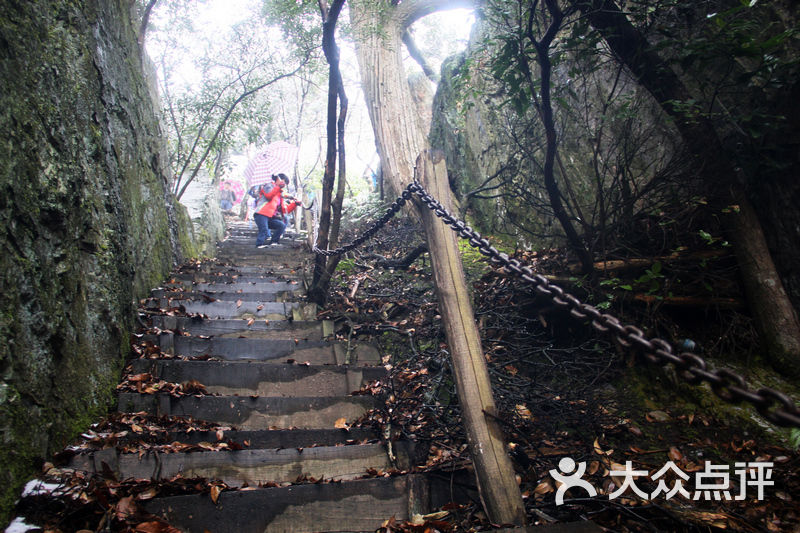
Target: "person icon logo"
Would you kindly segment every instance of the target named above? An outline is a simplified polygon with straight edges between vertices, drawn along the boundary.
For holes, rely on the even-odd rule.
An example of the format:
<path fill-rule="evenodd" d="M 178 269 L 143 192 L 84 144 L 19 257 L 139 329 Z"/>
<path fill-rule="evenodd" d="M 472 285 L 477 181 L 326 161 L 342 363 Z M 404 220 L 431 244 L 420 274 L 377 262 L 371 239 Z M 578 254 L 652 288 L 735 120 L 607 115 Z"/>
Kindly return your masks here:
<path fill-rule="evenodd" d="M 549 473 L 557 482 L 561 483 L 556 494 L 556 505 L 562 505 L 563 501 L 564 493 L 571 488 L 576 487 L 580 487 L 586 490 L 592 497 L 598 495 L 596 490 L 588 481 L 581 479 L 586 470 L 586 462 L 577 463 L 571 457 L 564 457 L 559 462 L 558 466 L 559 470 L 551 469 Z"/>

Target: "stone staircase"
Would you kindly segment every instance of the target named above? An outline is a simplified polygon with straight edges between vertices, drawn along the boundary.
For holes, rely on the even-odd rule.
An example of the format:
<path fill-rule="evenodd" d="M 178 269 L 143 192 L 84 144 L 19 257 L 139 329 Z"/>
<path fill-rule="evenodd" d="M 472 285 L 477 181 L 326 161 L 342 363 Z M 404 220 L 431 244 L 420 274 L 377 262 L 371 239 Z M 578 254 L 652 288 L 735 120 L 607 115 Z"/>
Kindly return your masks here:
<path fill-rule="evenodd" d="M 154 436 L 136 435 L 144 440 L 201 445 L 221 440 L 236 443 L 235 449 L 184 452 L 172 453 L 123 453 L 121 446 L 73 456 L 70 468 L 91 473 L 114 474 L 117 479 L 145 479 L 204 478 L 225 483 L 225 489 L 214 495 L 207 493 L 152 498 L 144 503 L 146 510 L 183 531 L 223 533 L 268 532 L 374 531 L 388 519 L 407 520 L 449 500 L 430 496 L 437 492 L 423 475 L 375 476 L 376 472 L 411 469 L 414 450 L 408 443 L 394 443 L 391 450 L 370 430 L 348 427 L 377 403 L 371 395 L 351 395 L 366 383 L 386 377 L 377 352 L 372 346 L 333 342 L 331 322 L 315 321 L 316 307 L 304 302 L 303 263 L 310 259 L 300 243 L 285 239 L 281 245 L 256 250 L 254 229 L 235 225 L 220 246 L 217 261 L 183 267 L 162 287 L 153 291 L 147 305 L 149 330 L 141 339 L 161 348 L 154 356 L 131 361 L 129 375 L 150 375 L 154 380 L 177 384 L 191 383 L 205 393 L 176 395 L 157 391 L 119 393 L 119 411 L 126 413 L 145 413 L 162 417 L 190 417 L 208 429 Z"/>
<path fill-rule="evenodd" d="M 304 266 L 311 259 L 299 242 L 288 240 L 279 246 L 256 250 L 254 230 L 240 224 L 220 246 L 217 259 L 184 266 L 146 300 L 139 346 L 148 348 L 129 364 L 118 394 L 118 416 L 99 429 L 121 424 L 127 429 L 87 430 L 84 443 L 67 448 L 58 468 L 51 468 L 48 474 L 78 480 L 77 485 L 31 482 L 35 496 L 26 508 L 36 514 L 39 498 L 72 498 L 71 505 L 49 504 L 44 507 L 70 509 L 75 516 L 87 491 L 105 498 L 92 488 L 92 479 L 103 479 L 112 487 L 125 485 L 128 496 L 96 507 L 87 496 L 88 516 L 101 514 L 100 526 L 88 519 L 82 523 L 98 531 L 114 531 L 107 519 L 124 520 L 132 500 L 150 516 L 134 530 L 200 533 L 347 532 L 375 532 L 385 524 L 412 520 L 416 531 L 443 515 L 435 512 L 450 502 L 478 501 L 471 472 L 461 471 L 439 476 L 414 473 L 414 465 L 425 462 L 427 451 L 402 440 L 388 444 L 372 430 L 350 426 L 378 403 L 370 394 L 352 394 L 364 385 L 388 377 L 377 352 L 372 346 L 336 342 L 332 323 L 316 320 L 316 307 L 304 301 Z M 518 529 L 513 532 L 594 533 L 600 530 L 589 521 Z M 41 531 L 24 525 L 6 531 Z"/>

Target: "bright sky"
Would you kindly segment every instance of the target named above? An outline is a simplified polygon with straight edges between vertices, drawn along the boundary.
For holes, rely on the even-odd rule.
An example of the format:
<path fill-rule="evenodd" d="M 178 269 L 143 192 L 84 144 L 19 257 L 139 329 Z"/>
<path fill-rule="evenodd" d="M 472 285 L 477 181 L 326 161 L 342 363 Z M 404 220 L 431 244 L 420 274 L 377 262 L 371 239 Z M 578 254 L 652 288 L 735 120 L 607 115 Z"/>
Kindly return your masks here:
<path fill-rule="evenodd" d="M 260 4 L 259 0 L 205 0 L 205 6 L 198 6 L 199 13 L 197 20 L 199 24 L 212 28 L 227 28 L 251 15 L 252 10 L 257 10 Z"/>
<path fill-rule="evenodd" d="M 341 39 L 337 41 L 341 49 L 341 67 L 350 102 L 348 120 L 348 131 L 356 134 L 356 141 L 349 140 L 348 160 L 353 159 L 348 165 L 350 171 L 360 173 L 368 164 L 373 165 L 377 162 L 369 119 L 360 89 L 357 63 L 354 52 L 348 43 Z M 427 43 L 437 43 L 436 57 L 426 57 L 429 63 L 436 71 L 444 58 L 465 48 L 474 19 L 472 10 L 457 9 L 435 13 L 416 23 L 412 29 L 416 42 L 422 50 Z M 202 50 L 202 44 L 227 33 L 227 29 L 236 23 L 249 17 L 256 17 L 262 5 L 261 0 L 200 0 L 192 6 L 192 19 L 197 31 L 197 43 L 190 45 L 189 49 Z M 196 85 L 199 79 L 194 70 L 191 57 L 186 56 L 181 76 L 189 86 Z M 301 146 L 300 161 L 315 159 L 319 149 L 319 139 L 306 139 L 310 146 Z M 407 56 L 407 68 L 410 72 L 419 70 L 418 64 Z M 248 160 L 246 155 L 242 157 L 239 162 Z M 256 149 L 251 146 L 249 152 Z M 238 168 L 234 173 L 241 173 Z"/>

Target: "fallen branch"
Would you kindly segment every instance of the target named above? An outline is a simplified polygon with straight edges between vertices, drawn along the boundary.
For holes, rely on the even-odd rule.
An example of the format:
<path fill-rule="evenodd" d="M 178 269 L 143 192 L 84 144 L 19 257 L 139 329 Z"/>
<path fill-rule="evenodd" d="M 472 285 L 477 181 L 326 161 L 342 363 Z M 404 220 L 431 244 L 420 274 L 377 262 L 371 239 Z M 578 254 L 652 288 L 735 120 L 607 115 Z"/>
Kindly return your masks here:
<path fill-rule="evenodd" d="M 370 255 L 369 257 L 377 259 L 376 264 L 378 267 L 385 268 L 391 268 L 405 270 L 409 268 L 410 266 L 419 256 L 428 251 L 427 244 L 420 244 L 399 260 L 391 260 L 377 254 Z"/>
<path fill-rule="evenodd" d="M 674 262 L 680 260 L 687 260 L 700 261 L 722 257 L 730 254 L 729 250 L 707 250 L 684 255 L 675 253 L 665 256 L 660 256 L 649 258 L 634 258 L 600 261 L 593 263 L 594 270 L 602 272 L 613 272 L 632 269 L 639 269 L 649 267 L 658 262 Z M 571 263 L 568 267 L 569 271 L 575 273 L 580 272 L 580 265 Z"/>
<path fill-rule="evenodd" d="M 719 307 L 729 309 L 740 309 L 744 307 L 744 302 L 737 298 L 715 297 L 681 296 L 676 296 L 664 297 L 648 294 L 635 294 L 633 297 L 634 301 L 650 304 L 659 304 L 677 307 Z"/>

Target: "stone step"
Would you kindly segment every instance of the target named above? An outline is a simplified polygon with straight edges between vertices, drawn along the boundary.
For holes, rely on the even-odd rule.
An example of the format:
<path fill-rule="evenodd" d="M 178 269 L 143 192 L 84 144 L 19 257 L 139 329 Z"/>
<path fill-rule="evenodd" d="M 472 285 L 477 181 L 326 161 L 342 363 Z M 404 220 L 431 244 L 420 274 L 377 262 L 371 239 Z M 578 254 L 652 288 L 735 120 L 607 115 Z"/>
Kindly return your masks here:
<path fill-rule="evenodd" d="M 602 533 L 607 530 L 590 521 L 583 521 L 581 522 L 571 522 L 534 526 L 530 526 L 522 528 L 506 528 L 487 531 L 486 533 Z"/>
<path fill-rule="evenodd" d="M 206 451 L 201 452 L 156 454 L 119 453 L 115 448 L 74 456 L 68 467 L 75 470 L 95 474 L 107 471 L 106 467 L 116 474 L 117 479 L 143 479 L 166 480 L 179 474 L 186 478 L 200 477 L 212 480 L 221 480 L 230 487 L 261 486 L 269 482 L 278 484 L 297 482 L 305 478 L 324 479 L 330 481 L 351 480 L 366 477 L 369 469 L 384 470 L 395 468 L 406 470 L 410 469 L 410 445 L 406 442 L 395 442 L 392 450 L 396 458 L 396 464 L 391 463 L 385 444 L 356 444 L 344 446 L 326 446 L 303 448 Z"/>
<path fill-rule="evenodd" d="M 208 393 L 227 395 L 243 395 L 256 394 L 262 397 L 280 397 L 299 396 L 304 397 L 347 396 L 369 382 L 386 378 L 387 372 L 383 367 L 351 367 L 327 365 L 288 365 L 241 362 L 158 360 L 136 359 L 131 364 L 133 374 L 148 373 L 158 379 L 174 383 L 181 383 L 191 380 L 196 380 L 205 387 Z"/>
<path fill-rule="evenodd" d="M 223 246 L 219 246 L 217 250 L 216 259 L 225 262 L 229 261 L 238 263 L 242 258 L 251 257 L 258 257 L 262 258 L 264 263 L 289 264 L 287 263 L 299 264 L 302 260 L 307 258 L 307 252 L 300 246 L 294 245 L 288 242 L 284 241 L 276 245 L 259 248 L 255 245 L 255 239 L 249 242 L 233 243 L 228 243 Z"/>
<path fill-rule="evenodd" d="M 192 280 L 175 280 L 175 283 L 168 283 L 164 284 L 164 288 L 169 289 L 181 289 L 201 292 L 218 293 L 264 293 L 295 292 L 303 289 L 302 284 L 296 281 L 278 280 L 280 279 L 265 280 L 259 277 L 254 281 L 241 280 L 237 278 L 233 278 L 227 281 L 211 282 L 212 283 L 203 282 L 199 283 Z"/>
<path fill-rule="evenodd" d="M 146 511 L 156 515 L 183 531 L 210 531 L 216 533 L 279 533 L 344 532 L 375 532 L 390 516 L 399 521 L 407 520 L 415 513 L 423 514 L 431 511 L 427 499 L 428 488 L 425 478 L 420 475 L 404 475 L 335 483 L 320 483 L 249 490 L 221 491 L 216 504 L 208 494 L 167 497 L 151 500 L 145 504 Z"/>
<path fill-rule="evenodd" d="M 297 260 L 294 260 L 287 264 L 277 264 L 268 259 L 264 259 L 263 254 L 248 253 L 241 256 L 234 254 L 227 254 L 219 255 L 218 259 L 225 261 L 231 262 L 235 260 L 238 265 L 253 268 L 262 267 L 268 263 L 270 266 L 269 274 L 277 275 L 289 275 L 296 272 L 296 266 Z M 261 252 L 264 250 L 257 250 Z"/>
<path fill-rule="evenodd" d="M 230 227 L 226 233 L 226 239 L 218 244 L 221 245 L 234 240 L 245 238 L 250 238 L 255 239 L 259 230 L 254 224 L 250 227 Z M 282 236 L 283 239 L 300 242 L 306 238 L 305 232 L 297 233 L 291 226 L 286 228 Z"/>
<path fill-rule="evenodd" d="M 225 442 L 231 442 L 250 449 L 257 449 L 300 448 L 314 446 L 331 446 L 360 443 L 365 443 L 376 440 L 377 436 L 371 428 L 352 428 L 348 429 L 330 428 L 324 429 L 292 429 L 270 430 L 224 430 L 220 433 L 212 430 L 195 430 L 190 432 L 178 431 L 172 431 L 154 435 L 148 435 L 148 441 L 157 444 L 169 444 L 175 442 L 190 444 L 197 444 L 202 442 L 213 443 L 221 439 Z M 136 438 L 140 437 L 135 434 L 129 437 Z"/>
<path fill-rule="evenodd" d="M 226 278 L 233 279 L 250 279 L 257 281 L 278 280 L 302 276 L 302 270 L 296 265 L 264 265 L 250 266 L 238 265 L 234 266 L 228 263 L 218 263 L 216 264 L 205 264 L 199 267 L 185 267 L 170 275 L 170 278 L 194 280 L 201 282 L 207 280 L 211 282 Z"/>
<path fill-rule="evenodd" d="M 315 397 L 257 397 L 196 395 L 174 397 L 167 394 L 143 394 L 127 392 L 121 392 L 118 396 L 118 408 L 120 412 L 145 412 L 159 416 L 167 415 L 189 417 L 222 425 L 229 425 L 241 430 L 255 430 L 295 428 L 316 429 L 334 428 L 337 420 L 344 418 L 349 425 L 378 404 L 372 396 L 357 396 L 337 398 Z"/>
<path fill-rule="evenodd" d="M 376 365 L 380 363 L 380 355 L 377 349 L 370 345 L 361 343 L 350 343 L 349 348 L 346 343 L 323 341 L 314 341 L 297 338 L 279 339 L 215 337 L 207 338 L 177 335 L 168 332 L 157 335 L 144 335 L 139 338 L 144 341 L 150 341 L 166 353 L 188 357 L 209 356 L 229 361 L 240 361 L 244 360 L 277 363 L 286 363 L 289 358 L 298 363 L 329 365 L 351 364 L 356 365 Z"/>
<path fill-rule="evenodd" d="M 155 315 L 150 318 L 153 327 L 178 333 L 184 332 L 193 335 L 214 336 L 218 338 L 236 338 L 240 337 L 270 339 L 300 339 L 310 341 L 319 341 L 333 334 L 333 321 L 276 321 L 254 320 L 251 324 L 250 320 L 238 319 L 210 319 L 198 317 L 181 317 L 161 315 Z"/>
<path fill-rule="evenodd" d="M 171 307 L 182 307 L 186 313 L 203 315 L 212 318 L 220 318 L 225 319 L 250 317 L 271 320 L 284 320 L 290 317 L 295 320 L 304 320 L 313 319 L 316 314 L 316 306 L 312 304 L 305 304 L 297 302 L 277 302 L 233 301 L 214 301 L 210 302 L 191 300 L 180 300 L 173 302 L 166 298 L 150 299 L 144 304 L 146 309 L 167 309 Z"/>
<path fill-rule="evenodd" d="M 303 289 L 296 286 L 289 291 L 283 290 L 245 291 L 227 290 L 223 286 L 218 290 L 171 290 L 162 288 L 151 290 L 150 297 L 160 299 L 166 298 L 172 301 L 174 306 L 184 301 L 206 301 L 210 300 L 236 302 L 240 300 L 244 301 L 261 303 L 295 301 L 304 295 Z"/>
<path fill-rule="evenodd" d="M 250 274 L 244 274 L 240 275 L 232 274 L 215 274 L 198 273 L 194 274 L 182 274 L 173 276 L 162 286 L 168 288 L 187 288 L 195 290 L 216 290 L 227 285 L 242 285 L 251 284 L 257 286 L 254 291 L 247 292 L 258 292 L 264 289 L 269 293 L 269 285 L 281 283 L 289 285 L 294 284 L 294 288 L 287 287 L 287 289 L 294 290 L 304 287 L 303 283 L 296 276 L 292 277 L 288 276 L 258 276 Z M 265 284 L 267 287 L 260 287 Z"/>
<path fill-rule="evenodd" d="M 374 443 L 380 441 L 379 437 L 372 428 L 279 429 L 257 430 L 235 430 L 226 425 L 211 429 L 167 430 L 152 428 L 145 423 L 141 432 L 128 431 L 116 433 L 114 437 L 118 446 L 136 446 L 143 443 L 149 446 L 168 446 L 177 443 L 191 445 L 226 443 L 232 449 L 269 449 L 300 448 L 324 446 L 338 446 Z M 162 424 L 186 422 L 179 417 L 167 417 L 158 420 Z M 79 447 L 70 447 L 66 453 L 70 456 L 89 452 Z"/>
<path fill-rule="evenodd" d="M 232 243 L 245 243 L 250 244 L 254 243 L 258 233 L 257 229 L 253 228 L 254 229 L 248 229 L 236 231 L 230 231 L 225 240 L 219 243 L 217 247 L 223 247 L 231 244 Z M 281 237 L 281 243 L 292 244 L 298 247 L 302 247 L 306 239 L 306 236 L 301 236 L 293 231 L 286 230 Z"/>

